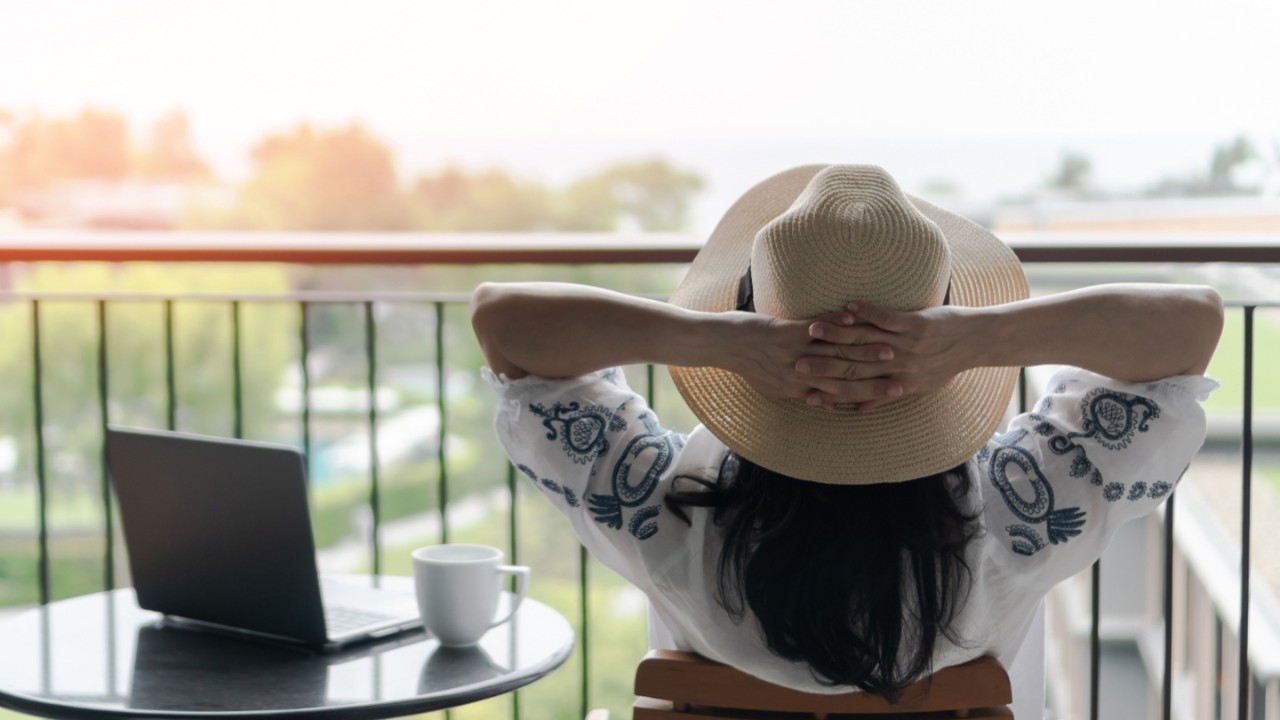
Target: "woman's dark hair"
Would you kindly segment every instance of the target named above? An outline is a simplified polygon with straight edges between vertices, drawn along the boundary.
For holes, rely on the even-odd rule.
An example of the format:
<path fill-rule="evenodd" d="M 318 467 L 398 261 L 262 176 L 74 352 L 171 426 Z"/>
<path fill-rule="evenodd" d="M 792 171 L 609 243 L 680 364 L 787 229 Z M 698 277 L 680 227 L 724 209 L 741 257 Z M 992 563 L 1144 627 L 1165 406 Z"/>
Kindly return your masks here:
<path fill-rule="evenodd" d="M 963 643 L 949 627 L 965 600 L 972 580 L 963 550 L 978 531 L 976 511 L 966 511 L 964 500 L 971 481 L 966 466 L 907 482 L 866 485 L 834 485 L 803 481 L 767 470 L 730 452 L 714 481 L 682 476 L 665 498 L 666 506 L 688 523 L 687 508 L 709 508 L 725 539 L 718 563 L 718 602 L 739 623 L 748 607 L 762 628 L 768 649 L 784 659 L 807 662 L 816 680 L 828 686 L 850 685 L 896 702 L 904 688 L 931 670 L 934 645 L 940 634 L 958 645 Z M 679 488 L 680 480 L 692 481 L 701 487 Z"/>

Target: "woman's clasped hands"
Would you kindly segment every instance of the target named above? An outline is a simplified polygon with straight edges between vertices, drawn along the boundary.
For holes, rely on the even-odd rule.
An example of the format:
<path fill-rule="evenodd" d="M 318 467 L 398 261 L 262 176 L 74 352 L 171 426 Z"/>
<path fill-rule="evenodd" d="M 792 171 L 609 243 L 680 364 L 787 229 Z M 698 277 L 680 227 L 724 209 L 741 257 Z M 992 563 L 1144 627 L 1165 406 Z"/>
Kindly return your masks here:
<path fill-rule="evenodd" d="M 971 309 L 959 306 L 939 306 L 917 311 L 892 310 L 864 301 L 854 301 L 843 310 L 808 321 L 790 321 L 742 312 L 744 322 L 765 323 L 760 329 L 766 336 L 753 335 L 757 342 L 748 341 L 733 368 L 758 392 L 773 399 L 796 399 L 834 411 L 837 405 L 851 404 L 861 411 L 871 410 L 908 397 L 930 393 L 946 385 L 956 374 L 974 366 L 973 351 L 964 323 Z"/>

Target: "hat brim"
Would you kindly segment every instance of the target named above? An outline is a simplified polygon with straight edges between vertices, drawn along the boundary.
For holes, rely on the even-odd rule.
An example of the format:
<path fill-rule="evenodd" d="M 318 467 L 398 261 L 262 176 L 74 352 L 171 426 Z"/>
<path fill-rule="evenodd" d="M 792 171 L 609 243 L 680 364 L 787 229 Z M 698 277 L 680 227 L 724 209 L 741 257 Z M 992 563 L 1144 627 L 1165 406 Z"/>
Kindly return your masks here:
<path fill-rule="evenodd" d="M 812 407 L 798 400 L 771 400 L 759 394 L 739 375 L 715 367 L 669 367 L 678 391 L 702 423 L 729 448 L 758 465 L 798 479 L 834 484 L 871 484 L 911 480 L 951 469 L 974 455 L 993 434 L 1008 405 L 1017 377 L 1017 367 L 979 367 L 960 373 L 942 389 L 864 412 L 842 406 L 833 411 Z M 687 309 L 723 313 L 736 308 L 739 279 L 749 267 L 753 240 L 763 226 L 788 208 L 823 165 L 795 168 L 766 179 L 744 194 L 729 210 L 700 251 L 670 302 Z M 1011 302 L 1028 297 L 1027 280 L 1015 254 L 992 233 L 964 218 L 912 197 L 911 203 L 944 232 L 951 254 L 950 305 L 977 307 Z"/>

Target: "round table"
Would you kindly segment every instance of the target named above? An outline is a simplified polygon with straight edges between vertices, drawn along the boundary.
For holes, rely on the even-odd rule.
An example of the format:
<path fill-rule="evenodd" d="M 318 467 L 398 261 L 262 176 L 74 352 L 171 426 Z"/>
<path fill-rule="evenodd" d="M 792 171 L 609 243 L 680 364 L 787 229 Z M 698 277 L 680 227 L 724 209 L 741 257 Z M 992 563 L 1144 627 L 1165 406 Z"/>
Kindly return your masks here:
<path fill-rule="evenodd" d="M 130 588 L 69 599 L 33 609 L 0 622 L 0 705 L 20 712 L 56 718 L 165 717 L 169 718 L 266 717 L 353 719 L 385 718 L 455 707 L 515 690 L 545 676 L 564 662 L 572 652 L 575 635 L 565 617 L 543 604 L 527 598 L 511 621 L 490 630 L 475 648 L 446 648 L 420 630 L 327 654 L 178 627 L 157 613 L 140 609 Z M 381 586 L 411 588 L 411 578 L 380 577 Z"/>

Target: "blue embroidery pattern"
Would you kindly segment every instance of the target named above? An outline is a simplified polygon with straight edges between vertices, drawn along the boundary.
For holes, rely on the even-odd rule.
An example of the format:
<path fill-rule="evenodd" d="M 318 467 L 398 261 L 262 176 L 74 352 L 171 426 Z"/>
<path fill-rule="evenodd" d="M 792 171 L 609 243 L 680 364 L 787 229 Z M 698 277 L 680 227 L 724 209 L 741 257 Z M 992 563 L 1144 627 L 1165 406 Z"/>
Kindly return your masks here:
<path fill-rule="evenodd" d="M 1069 438 L 1085 437 L 1094 439 L 1102 446 L 1114 451 L 1126 448 L 1135 434 L 1149 430 L 1149 421 L 1160 417 L 1159 407 L 1152 401 L 1146 398 L 1103 388 L 1099 388 L 1090 392 L 1082 401 L 1083 433 L 1070 433 Z"/>
<path fill-rule="evenodd" d="M 1085 454 L 1081 453 L 1080 455 L 1073 459 L 1069 473 L 1071 477 L 1081 477 L 1093 469 L 1092 463 Z M 1100 474 L 1097 475 L 1100 479 Z"/>
<path fill-rule="evenodd" d="M 547 430 L 547 440 L 561 439 L 564 451 L 577 464 L 588 464 L 610 448 L 605 432 L 620 432 L 626 429 L 626 421 L 612 410 L 600 405 L 590 405 L 583 407 L 577 402 L 563 403 L 555 402 L 549 410 L 539 403 L 530 404 L 530 411 L 543 419 L 542 424 Z"/>
<path fill-rule="evenodd" d="M 1134 502 L 1144 497 L 1160 499 L 1172 491 L 1172 484 L 1162 481 L 1151 483 L 1137 481 L 1128 486 L 1120 482 L 1105 482 L 1102 473 L 1089 458 L 1079 439 L 1092 439 L 1107 450 L 1116 451 L 1126 449 L 1137 434 L 1147 432 L 1150 421 L 1161 417 L 1158 405 L 1150 399 L 1105 388 L 1097 388 L 1086 395 L 1081 402 L 1082 432 L 1064 433 L 1042 416 L 1052 408 L 1052 399 L 1046 394 L 1030 417 L 1034 423 L 1030 431 L 1048 439 L 1047 447 L 1056 455 L 1071 455 L 1068 473 L 1073 478 L 1088 478 L 1091 485 L 1101 487 L 1103 498 L 1110 503 L 1126 498 Z M 1006 526 L 1014 553 L 1030 556 L 1050 544 L 1063 543 L 1081 533 L 1086 521 L 1086 513 L 1078 507 L 1055 508 L 1053 489 L 1032 454 L 1018 445 L 1030 432 L 1022 429 L 995 436 L 992 443 L 978 453 L 978 461 L 988 463 L 988 476 L 1013 514 L 1022 522 Z M 1011 479 L 1011 472 L 1021 474 L 1020 488 L 1030 487 L 1031 497 L 1022 496 Z M 1052 390 L 1055 395 L 1066 391 L 1064 382 Z M 1044 536 L 1034 527 L 1044 523 Z"/>
<path fill-rule="evenodd" d="M 1011 546 L 1014 552 L 1028 557 L 1046 546 L 1042 538 L 1031 528 L 1022 524 L 1014 524 L 1007 526 L 1006 530 L 1013 539 Z"/>
<path fill-rule="evenodd" d="M 621 529 L 623 521 L 623 508 L 635 508 L 645 503 L 654 492 L 663 473 L 670 467 L 676 451 L 684 446 L 685 437 L 661 429 L 652 414 L 645 412 L 639 417 L 647 432 L 632 438 L 616 461 L 611 474 L 611 493 L 595 493 L 587 500 L 596 521 L 615 529 Z M 659 531 L 655 521 L 660 513 L 660 505 L 650 505 L 635 512 L 628 525 L 628 531 L 640 540 L 648 539 Z"/>
<path fill-rule="evenodd" d="M 1042 396 L 1033 410 L 1028 416 L 1032 421 L 1040 422 L 1044 420 L 1044 415 L 1051 411 L 1053 406 L 1053 399 L 1050 395 L 1060 395 L 1066 391 L 1066 383 L 1059 383 L 1050 393 Z M 1048 433 L 1041 432 L 1042 436 Z"/>
<path fill-rule="evenodd" d="M 534 471 L 526 465 L 517 463 L 516 468 L 529 478 L 536 486 L 540 485 L 552 493 L 559 494 L 563 496 L 568 506 L 577 508 L 580 504 L 576 493 L 572 490 L 548 478 L 543 478 L 539 479 Z"/>
<path fill-rule="evenodd" d="M 665 435 L 643 435 L 635 438 L 630 442 L 613 470 L 612 485 L 614 493 L 619 499 L 620 504 L 625 507 L 635 507 L 642 503 L 652 494 L 662 474 L 670 466 L 674 453 L 672 442 Z M 645 459 L 640 456 L 647 451 L 652 451 L 648 468 L 634 485 L 631 481 L 632 468 L 639 464 L 643 466 Z"/>
<path fill-rule="evenodd" d="M 657 533 L 658 529 L 656 522 L 652 522 L 660 513 L 660 505 L 651 505 L 642 508 L 634 514 L 628 525 L 628 531 L 639 540 L 645 540 Z"/>
<path fill-rule="evenodd" d="M 1031 555 L 1044 547 L 1045 543 L 1040 534 L 1030 526 L 1044 523 L 1049 544 L 1060 544 L 1080 534 L 1085 523 L 1085 512 L 1076 507 L 1055 509 L 1053 490 L 1030 452 L 1016 444 L 1028 435 L 1024 429 L 996 437 L 999 446 L 990 453 L 988 475 L 992 483 L 1000 492 L 1011 512 L 1025 524 L 1010 525 L 1007 530 L 1014 539 L 1012 545 L 1014 551 L 1024 555 Z M 1010 478 L 1010 466 L 1014 466 L 1027 479 L 1033 495 L 1030 499 L 1021 496 Z"/>
<path fill-rule="evenodd" d="M 646 411 L 639 415 L 646 431 L 631 438 L 617 458 L 611 470 L 609 492 L 591 494 L 584 500 L 594 521 L 616 530 L 625 530 L 641 541 L 657 534 L 661 506 L 656 504 L 645 505 L 655 491 L 662 476 L 671 466 L 676 453 L 685 446 L 685 436 L 669 432 L 660 427 L 652 414 Z M 626 432 L 629 423 L 622 415 L 626 410 L 626 403 L 611 409 L 602 405 L 573 402 L 554 402 L 549 408 L 539 402 L 528 405 L 530 412 L 541 419 L 548 441 L 559 441 L 565 453 L 575 464 L 589 465 L 610 451 L 613 441 L 612 434 Z M 548 478 L 539 479 L 528 466 L 518 465 L 518 469 L 549 492 L 562 495 L 569 506 L 580 507 L 579 498 L 573 491 Z M 620 370 L 613 369 L 600 374 L 601 380 L 621 387 L 624 381 Z M 594 476 L 599 469 L 593 467 L 589 472 Z"/>
<path fill-rule="evenodd" d="M 596 521 L 614 529 L 620 529 L 622 525 L 622 513 L 616 497 L 610 495 L 594 494 L 588 500 L 588 506 Z"/>
<path fill-rule="evenodd" d="M 1079 453 L 1072 461 L 1070 474 L 1073 478 L 1090 474 L 1090 484 L 1103 487 L 1105 481 L 1100 471 L 1094 467 L 1080 444 L 1075 441 L 1079 438 L 1093 439 L 1108 450 L 1117 451 L 1127 447 L 1135 434 L 1149 430 L 1149 421 L 1159 417 L 1159 407 L 1149 399 L 1104 388 L 1097 388 L 1085 396 L 1081 405 L 1083 431 L 1056 435 L 1050 438 L 1049 447 L 1055 454 Z M 1118 491 L 1107 485 L 1104 491 L 1104 498 L 1111 502 L 1118 501 L 1123 495 L 1123 484 Z"/>

